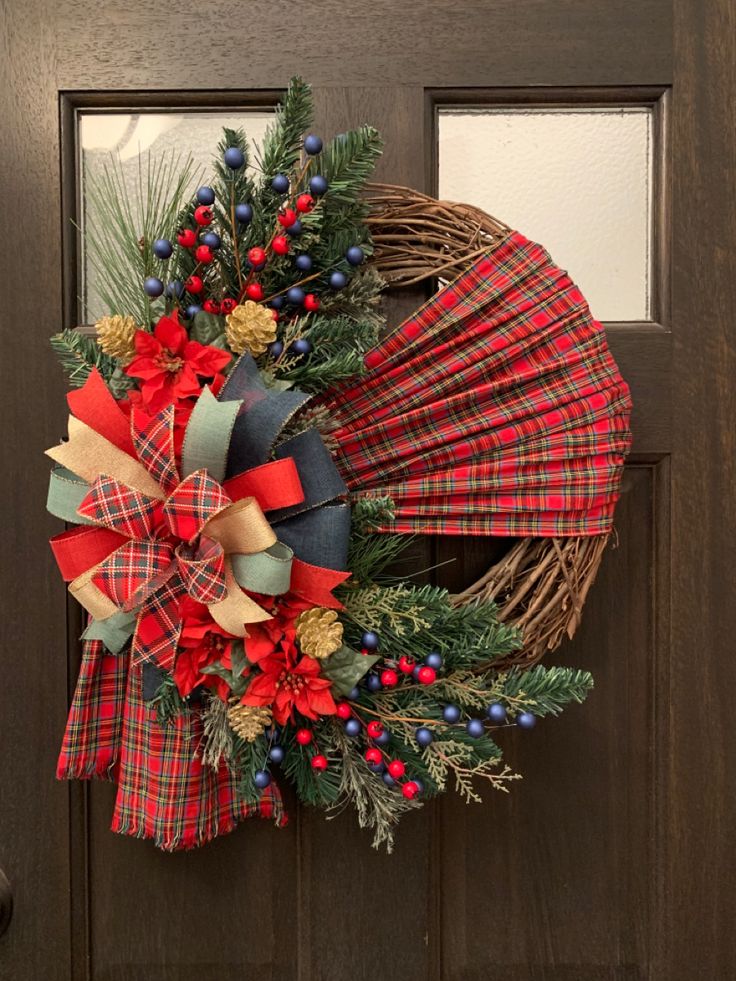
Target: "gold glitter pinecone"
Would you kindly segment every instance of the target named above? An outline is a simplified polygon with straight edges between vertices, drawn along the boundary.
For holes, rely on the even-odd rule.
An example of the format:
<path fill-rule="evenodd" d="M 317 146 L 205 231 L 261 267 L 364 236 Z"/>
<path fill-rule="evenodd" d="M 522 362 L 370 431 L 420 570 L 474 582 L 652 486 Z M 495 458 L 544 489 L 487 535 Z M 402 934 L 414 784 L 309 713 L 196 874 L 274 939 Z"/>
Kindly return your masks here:
<path fill-rule="evenodd" d="M 248 300 L 237 306 L 226 318 L 226 339 L 231 350 L 237 354 L 241 354 L 247 351 L 254 356 L 264 353 L 272 342 L 276 340 L 277 328 L 270 310 L 254 301 Z"/>
<path fill-rule="evenodd" d="M 135 334 L 138 329 L 134 319 L 130 316 L 113 315 L 102 317 L 95 325 L 98 344 L 103 353 L 120 360 L 125 363 L 131 360 L 135 353 Z"/>
<path fill-rule="evenodd" d="M 341 647 L 343 638 L 343 625 L 338 621 L 336 611 L 317 607 L 303 612 L 296 621 L 296 635 L 302 652 L 314 658 L 327 658 Z"/>
<path fill-rule="evenodd" d="M 242 738 L 248 742 L 253 742 L 271 722 L 272 717 L 270 709 L 266 707 L 251 706 L 238 703 L 230 706 L 227 713 L 227 717 L 231 728 Z"/>

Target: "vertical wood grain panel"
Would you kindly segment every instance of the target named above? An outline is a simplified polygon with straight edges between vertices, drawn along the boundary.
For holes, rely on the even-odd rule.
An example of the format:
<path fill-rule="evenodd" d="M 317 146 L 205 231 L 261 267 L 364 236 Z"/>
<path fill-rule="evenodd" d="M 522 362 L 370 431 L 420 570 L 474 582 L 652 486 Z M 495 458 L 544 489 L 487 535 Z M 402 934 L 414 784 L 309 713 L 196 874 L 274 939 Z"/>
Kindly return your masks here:
<path fill-rule="evenodd" d="M 731 0 L 675 0 L 675 81 L 672 100 L 673 231 L 674 443 L 672 462 L 672 593 L 673 597 L 672 680 L 666 840 L 666 926 L 661 949 L 661 976 L 677 981 L 695 976 L 725 978 L 733 975 L 736 958 L 736 901 L 732 884 L 736 878 L 735 769 L 736 745 L 733 722 L 733 692 L 736 687 L 734 573 L 736 554 L 736 326 L 736 132 L 733 109 L 736 92 L 736 8 Z"/>

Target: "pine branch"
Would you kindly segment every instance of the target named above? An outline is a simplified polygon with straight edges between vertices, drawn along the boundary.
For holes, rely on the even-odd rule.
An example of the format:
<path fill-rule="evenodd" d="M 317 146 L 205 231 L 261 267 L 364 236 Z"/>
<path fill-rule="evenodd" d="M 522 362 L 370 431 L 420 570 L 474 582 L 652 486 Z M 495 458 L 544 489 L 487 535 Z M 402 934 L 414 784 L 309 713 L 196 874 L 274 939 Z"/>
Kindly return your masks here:
<path fill-rule="evenodd" d="M 172 723 L 177 716 L 189 714 L 190 710 L 188 702 L 181 698 L 175 681 L 171 673 L 166 673 L 163 678 L 153 698 L 146 702 L 146 707 L 156 711 L 157 722 L 162 725 Z"/>
<path fill-rule="evenodd" d="M 116 362 L 100 350 L 95 340 L 85 336 L 75 329 L 66 329 L 50 338 L 50 343 L 68 377 L 72 387 L 81 387 L 87 380 L 93 368 L 97 368 L 104 379 L 109 381 L 116 370 Z"/>
<path fill-rule="evenodd" d="M 582 670 L 559 666 L 546 667 L 540 664 L 526 671 L 512 670 L 505 679 L 503 687 L 504 696 L 509 704 L 515 704 L 540 716 L 559 714 L 563 707 L 570 702 L 582 703 L 595 684 L 591 673 Z"/>

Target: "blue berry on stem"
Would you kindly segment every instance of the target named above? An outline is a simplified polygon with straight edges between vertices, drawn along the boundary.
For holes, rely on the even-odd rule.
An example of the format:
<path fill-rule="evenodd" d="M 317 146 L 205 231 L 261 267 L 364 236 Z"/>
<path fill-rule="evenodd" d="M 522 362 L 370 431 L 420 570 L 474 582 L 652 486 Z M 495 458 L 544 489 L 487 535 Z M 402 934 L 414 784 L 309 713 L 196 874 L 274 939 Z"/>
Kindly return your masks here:
<path fill-rule="evenodd" d="M 426 665 L 437 670 L 441 668 L 443 663 L 443 660 L 441 656 L 438 652 L 431 652 L 425 657 L 424 661 Z"/>
<path fill-rule="evenodd" d="M 237 146 L 227 147 L 224 153 L 224 162 L 230 169 L 235 170 L 242 168 L 245 162 L 245 157 L 243 151 Z"/>
<path fill-rule="evenodd" d="M 156 257 L 163 260 L 167 259 L 172 255 L 173 247 L 171 242 L 167 239 L 157 239 L 153 245 L 153 251 Z"/>
<path fill-rule="evenodd" d="M 299 255 L 295 259 L 295 266 L 301 271 L 307 272 L 311 270 L 313 262 L 311 258 L 308 254 L 304 253 Z"/>
<path fill-rule="evenodd" d="M 251 205 L 246 203 L 238 203 L 235 208 L 235 214 L 237 221 L 243 224 L 248 224 L 252 220 L 253 214 L 253 210 Z"/>
<path fill-rule="evenodd" d="M 199 204 L 209 206 L 213 204 L 215 200 L 215 191 L 210 187 L 205 185 L 200 187 L 196 192 L 196 199 Z"/>
<path fill-rule="evenodd" d="M 373 631 L 365 631 L 361 638 L 361 646 L 370 651 L 374 651 L 378 649 L 380 641 L 378 635 Z"/>
<path fill-rule="evenodd" d="M 365 255 L 363 250 L 360 246 L 354 245 L 347 250 L 345 257 L 350 264 L 354 266 L 358 266 L 364 261 Z"/>
<path fill-rule="evenodd" d="M 348 694 L 347 698 L 353 701 L 356 700 L 360 697 L 360 690 L 358 686 L 354 686 Z"/>
<path fill-rule="evenodd" d="M 147 277 L 144 283 L 144 290 L 147 295 L 151 297 L 157 297 L 161 296 L 164 290 L 164 285 L 162 281 L 155 277 Z"/>
<path fill-rule="evenodd" d="M 180 298 L 184 291 L 184 287 L 180 280 L 175 280 L 170 282 L 166 285 L 165 292 L 166 296 L 172 298 Z"/>
<path fill-rule="evenodd" d="M 366 686 L 368 690 L 375 693 L 381 690 L 383 686 L 379 676 L 375 674 L 369 674 L 366 680 Z"/>
<path fill-rule="evenodd" d="M 469 735 L 473 738 L 480 738 L 484 733 L 484 725 L 482 720 L 473 718 L 469 720 L 466 725 L 466 729 Z"/>
<path fill-rule="evenodd" d="M 415 733 L 415 738 L 418 745 L 422 748 L 429 746 L 433 741 L 434 737 L 430 729 L 426 727 L 418 727 Z"/>
<path fill-rule="evenodd" d="M 487 706 L 486 711 L 487 716 L 493 723 L 500 724 L 506 722 L 507 714 L 505 707 L 501 703 L 495 702 Z"/>
<path fill-rule="evenodd" d="M 288 302 L 297 307 L 303 303 L 305 295 L 304 290 L 297 286 L 295 286 L 288 289 L 286 296 Z"/>
<path fill-rule="evenodd" d="M 269 757 L 271 761 L 278 764 L 282 762 L 284 758 L 285 753 L 284 748 L 278 745 L 271 746 L 269 753 Z"/>
<path fill-rule="evenodd" d="M 201 241 L 210 248 L 215 250 L 221 248 L 221 238 L 216 232 L 208 232 L 203 235 Z"/>
<path fill-rule="evenodd" d="M 186 307 L 186 315 L 188 319 L 192 319 L 200 313 L 202 309 L 200 305 L 193 304 Z"/>
<path fill-rule="evenodd" d="M 272 180 L 271 184 L 272 188 L 276 193 L 285 194 L 289 189 L 289 180 L 287 176 L 283 174 L 277 174 Z"/>
<path fill-rule="evenodd" d="M 359 735 L 362 729 L 360 721 L 355 718 L 349 718 L 344 725 L 345 733 L 351 737 L 355 737 Z"/>
<path fill-rule="evenodd" d="M 271 781 L 270 774 L 264 770 L 257 770 L 254 776 L 254 784 L 259 789 L 265 789 L 270 785 Z"/>
<path fill-rule="evenodd" d="M 312 156 L 320 153 L 323 146 L 323 141 L 318 135 L 310 133 L 304 138 L 304 149 L 307 154 Z"/>
<path fill-rule="evenodd" d="M 392 776 L 388 772 L 384 772 L 382 775 L 383 780 L 386 785 L 393 788 L 396 784 L 396 782 Z"/>
<path fill-rule="evenodd" d="M 521 712 L 516 718 L 516 724 L 520 727 L 526 729 L 532 729 L 536 724 L 536 716 L 529 712 Z"/>
<path fill-rule="evenodd" d="M 312 348 L 310 341 L 305 338 L 298 338 L 290 345 L 290 351 L 296 355 L 301 356 L 306 356 L 311 352 Z"/>
<path fill-rule="evenodd" d="M 278 340 L 273 342 L 269 347 L 269 353 L 271 357 L 275 359 L 281 356 L 284 349 L 284 345 L 282 341 Z"/>
<path fill-rule="evenodd" d="M 461 711 L 459 707 L 448 703 L 443 709 L 442 715 L 445 722 L 449 724 L 456 724 L 461 719 Z"/>
<path fill-rule="evenodd" d="M 387 730 L 384 729 L 382 733 L 373 740 L 377 746 L 382 746 L 387 745 L 390 741 L 391 737 L 391 733 Z"/>
<path fill-rule="evenodd" d="M 336 270 L 330 274 L 329 283 L 330 287 L 336 290 L 343 289 L 346 285 L 348 280 L 346 275 L 342 271 Z"/>
<path fill-rule="evenodd" d="M 281 295 L 274 297 L 269 301 L 271 308 L 277 311 L 282 309 L 285 302 L 285 296 Z"/>
<path fill-rule="evenodd" d="M 321 195 L 325 194 L 328 188 L 328 181 L 321 175 L 314 175 L 309 182 L 309 186 L 310 192 L 314 195 Z"/>
<path fill-rule="evenodd" d="M 297 219 L 292 224 L 288 226 L 286 230 L 288 235 L 294 237 L 298 236 L 302 233 L 303 227 L 301 221 Z"/>

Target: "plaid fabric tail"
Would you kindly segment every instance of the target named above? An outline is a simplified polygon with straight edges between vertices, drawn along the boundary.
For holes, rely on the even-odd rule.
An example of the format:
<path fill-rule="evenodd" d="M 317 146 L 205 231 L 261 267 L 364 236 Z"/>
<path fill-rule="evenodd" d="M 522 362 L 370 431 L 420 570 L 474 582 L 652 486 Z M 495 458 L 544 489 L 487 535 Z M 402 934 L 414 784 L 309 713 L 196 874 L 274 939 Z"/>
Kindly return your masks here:
<path fill-rule="evenodd" d="M 392 497 L 397 521 L 384 531 L 494 535 L 591 535 L 609 532 L 629 443 L 630 394 L 609 352 L 602 326 L 594 320 L 580 291 L 542 247 L 515 233 L 439 292 L 365 356 L 366 374 L 326 394 L 321 400 L 336 421 L 337 465 L 350 490 L 358 494 Z"/>
<path fill-rule="evenodd" d="M 155 712 L 145 707 L 142 696 L 140 667 L 131 666 L 126 694 L 118 788 L 111 830 L 124 834 L 152 839 L 159 848 L 170 851 L 200 846 L 214 837 L 232 831 L 241 820 L 253 816 L 273 818 L 278 826 L 283 826 L 287 820 L 279 790 L 274 783 L 265 791 L 258 806 L 248 805 L 238 798 L 235 780 L 223 763 L 217 772 L 203 765 L 196 754 L 203 734 L 201 716 L 196 710 L 162 726 L 156 721 Z"/>
<path fill-rule="evenodd" d="M 84 641 L 83 646 L 81 667 L 66 726 L 56 774 L 58 779 L 83 779 L 96 778 L 112 780 L 120 752 L 120 742 L 128 660 L 128 654 L 113 655 L 107 652 L 101 641 Z"/>

